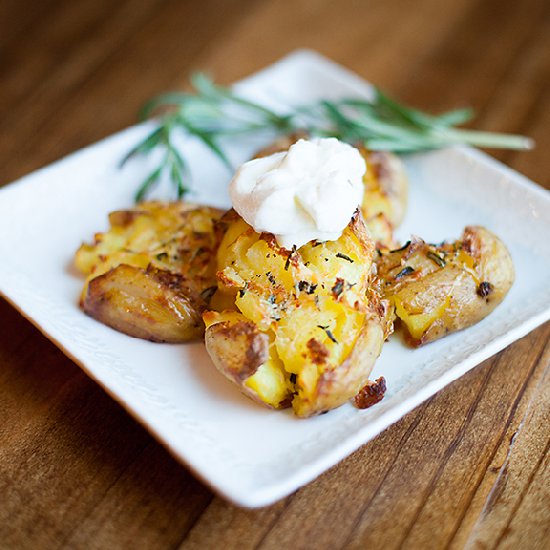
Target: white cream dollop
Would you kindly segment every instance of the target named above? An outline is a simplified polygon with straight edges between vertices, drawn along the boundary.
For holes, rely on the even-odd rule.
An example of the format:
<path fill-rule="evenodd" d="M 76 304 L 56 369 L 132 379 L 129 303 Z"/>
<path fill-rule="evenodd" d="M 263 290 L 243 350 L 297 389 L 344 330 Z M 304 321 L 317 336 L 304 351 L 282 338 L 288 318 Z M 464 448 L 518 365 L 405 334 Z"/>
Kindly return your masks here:
<path fill-rule="evenodd" d="M 301 246 L 312 240 L 326 241 L 338 239 L 362 200 L 363 192 L 362 178 L 366 170 L 366 163 L 357 149 L 333 137 L 307 140 L 301 139 L 286 151 L 246 162 L 237 171 L 230 184 L 229 191 L 233 207 L 242 218 L 258 232 L 269 232 L 274 234 L 279 245 L 287 249 Z"/>

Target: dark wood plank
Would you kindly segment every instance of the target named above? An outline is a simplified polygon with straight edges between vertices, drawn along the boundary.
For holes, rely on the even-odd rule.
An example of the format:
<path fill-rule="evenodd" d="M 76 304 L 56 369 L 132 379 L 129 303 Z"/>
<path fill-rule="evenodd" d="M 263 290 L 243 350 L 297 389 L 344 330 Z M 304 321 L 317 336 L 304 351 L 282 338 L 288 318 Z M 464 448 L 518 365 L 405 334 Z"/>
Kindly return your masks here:
<path fill-rule="evenodd" d="M 100 547 L 123 547 L 131 543 L 137 529 L 142 548 L 161 547 L 170 542 L 176 543 L 211 498 L 211 493 L 149 436 L 147 432 L 51 343 L 42 337 L 3 300 L 0 304 L 0 317 L 5 322 L 7 347 L 2 347 L 0 393 L 12 398 L 0 400 L 2 421 L 0 429 L 0 492 L 2 499 L 0 510 L 0 547 L 76 547 L 89 548 L 92 542 Z M 12 354 L 18 356 L 18 361 L 7 361 Z"/>
<path fill-rule="evenodd" d="M 541 358 L 540 364 L 546 366 L 539 383 L 528 401 L 525 413 L 509 441 L 506 442 L 506 455 L 483 509 L 468 538 L 467 544 L 474 547 L 533 548 L 546 548 L 548 543 L 548 511 L 547 506 L 550 496 L 550 435 L 547 428 L 550 421 L 550 345 L 546 345 L 545 353 Z"/>
<path fill-rule="evenodd" d="M 550 123 L 550 96 L 548 82 L 542 90 L 543 96 L 539 102 L 535 104 L 526 121 L 524 128 L 524 133 L 532 137 L 536 143 L 535 149 L 528 152 L 515 152 L 510 154 L 508 161 L 511 166 L 521 172 L 527 175 L 546 189 L 550 189 L 550 180 L 548 166 L 547 155 L 548 147 L 550 147 L 550 137 L 547 130 Z"/>
<path fill-rule="evenodd" d="M 34 74 L 30 65 L 25 73 L 33 75 L 21 102 L 14 102 L 17 108 L 0 110 L 0 155 L 5 161 L 0 168 L 0 183 L 5 183 L 135 122 L 138 109 L 152 95 L 171 88 L 181 86 L 192 68 L 191 62 L 225 26 L 238 16 L 239 10 L 250 4 L 251 0 L 231 0 L 221 5 L 214 0 L 201 2 L 201 10 L 196 10 L 193 2 L 164 2 L 160 0 L 142 0 L 135 2 L 129 0 L 115 3 L 107 2 L 104 8 L 98 7 L 97 21 L 88 11 L 88 6 L 95 3 L 80 2 L 81 17 L 80 26 L 87 31 L 80 34 L 78 26 L 71 35 L 60 39 L 64 46 L 58 56 L 52 59 L 46 75 Z M 33 48 L 19 52 L 25 64 L 36 63 Z M 37 47 L 50 45 L 51 38 L 39 32 L 33 41 Z M 5 78 L 10 82 L 18 82 L 17 64 Z M 57 24 L 72 29 L 72 19 L 69 13 Z M 23 139 L 15 139 L 11 131 L 14 127 Z M 145 74 L 146 78 L 135 78 Z"/>

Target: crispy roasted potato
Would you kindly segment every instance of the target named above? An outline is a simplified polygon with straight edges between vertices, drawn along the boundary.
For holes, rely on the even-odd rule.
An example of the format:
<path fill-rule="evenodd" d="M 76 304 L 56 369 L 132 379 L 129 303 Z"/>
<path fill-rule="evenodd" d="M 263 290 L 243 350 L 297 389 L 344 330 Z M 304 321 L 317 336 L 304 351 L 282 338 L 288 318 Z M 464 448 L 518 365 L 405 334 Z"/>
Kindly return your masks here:
<path fill-rule="evenodd" d="M 408 179 L 402 162 L 395 154 L 384 151 L 371 151 L 361 146 L 357 146 L 359 151 L 365 160 L 367 169 L 363 179 L 365 190 L 361 207 L 362 213 L 367 227 L 378 248 L 388 250 L 395 248 L 396 244 L 393 235 L 395 228 L 399 226 L 403 219 L 406 211 L 408 199 Z M 256 157 L 266 156 L 286 150 L 299 139 L 309 137 L 303 133 L 297 133 L 281 137 L 272 144 L 256 153 Z"/>
<path fill-rule="evenodd" d="M 110 231 L 96 234 L 94 244 L 83 244 L 75 255 L 75 265 L 87 278 L 81 298 L 81 305 L 86 313 L 102 322 L 129 335 L 156 341 L 178 342 L 200 337 L 204 331 L 201 315 L 216 288 L 216 249 L 215 222 L 221 215 L 220 211 L 206 207 L 199 207 L 181 202 L 173 203 L 148 202 L 138 205 L 135 209 L 113 212 L 109 215 Z"/>
<path fill-rule="evenodd" d="M 215 262 L 212 255 L 215 251 L 214 222 L 221 217 L 222 211 L 213 208 L 194 205 L 182 202 L 165 203 L 159 202 L 143 202 L 131 210 L 115 211 L 109 214 L 110 229 L 104 233 L 96 233 L 93 244 L 83 244 L 75 254 L 75 265 L 82 274 L 96 276 L 122 263 L 144 268 L 151 264 L 156 268 L 179 273 L 193 280 L 198 279 L 200 284 L 207 278 L 210 283 L 215 272 Z"/>
<path fill-rule="evenodd" d="M 482 227 L 475 226 L 466 228 L 460 240 L 433 246 L 416 237 L 399 250 L 380 254 L 376 261 L 384 295 L 391 303 L 396 317 L 404 328 L 406 338 L 411 345 L 420 346 L 451 333 L 475 324 L 486 316 L 504 299 L 514 280 L 514 269 L 510 255 L 504 244 L 493 233 Z"/>
<path fill-rule="evenodd" d="M 363 179 L 365 190 L 361 207 L 366 224 L 379 249 L 388 250 L 395 248 L 396 242 L 393 236 L 393 232 L 401 223 L 405 215 L 408 201 L 408 179 L 402 162 L 395 154 L 384 151 L 371 151 L 359 146 L 360 152 L 366 162 L 367 169 Z"/>
<path fill-rule="evenodd" d="M 387 304 L 380 299 L 377 289 L 371 285 L 371 269 L 375 248 L 358 211 L 337 241 L 312 242 L 291 251 L 279 247 L 273 235 L 268 233 L 257 234 L 235 211 L 231 211 L 220 220 L 225 230 L 218 252 L 218 292 L 212 301 L 212 310 L 204 312 L 206 347 L 216 367 L 245 393 L 258 401 L 274 408 L 292 406 L 298 416 L 307 417 L 339 406 L 354 396 L 365 384 L 390 328 L 387 316 Z"/>
<path fill-rule="evenodd" d="M 206 307 L 205 301 L 192 290 L 183 276 L 150 266 L 145 269 L 124 264 L 121 264 L 105 273 L 91 279 L 84 299 L 83 308 L 86 313 L 101 322 L 121 332 L 137 337 L 158 342 L 180 342 L 200 338 L 204 332 L 204 325 L 200 314 Z"/>
<path fill-rule="evenodd" d="M 395 154 L 385 151 L 371 151 L 359 146 L 360 152 L 366 162 L 367 170 L 364 176 L 365 193 L 361 208 L 366 221 L 377 215 L 382 213 L 394 229 L 401 224 L 405 215 L 408 201 L 408 179 L 402 162 Z"/>

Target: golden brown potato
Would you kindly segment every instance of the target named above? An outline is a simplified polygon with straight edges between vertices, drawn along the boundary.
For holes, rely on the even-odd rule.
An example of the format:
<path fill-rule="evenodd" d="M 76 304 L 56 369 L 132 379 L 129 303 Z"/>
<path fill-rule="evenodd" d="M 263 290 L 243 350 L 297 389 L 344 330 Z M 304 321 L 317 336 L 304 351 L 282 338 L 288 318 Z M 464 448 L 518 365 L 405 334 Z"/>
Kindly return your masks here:
<path fill-rule="evenodd" d="M 365 160 L 367 168 L 363 181 L 365 186 L 365 192 L 362 207 L 363 216 L 367 222 L 373 217 L 380 213 L 384 215 L 393 228 L 399 227 L 406 213 L 408 198 L 408 179 L 402 162 L 395 154 L 385 151 L 371 151 L 359 146 L 359 151 Z"/>
<path fill-rule="evenodd" d="M 274 408 L 284 408 L 290 404 L 291 386 L 289 376 L 284 373 L 275 355 L 270 358 L 270 344 L 268 334 L 259 330 L 255 324 L 238 312 L 225 310 L 222 314 L 211 311 L 206 312 L 203 317 L 207 328 L 205 334 L 205 344 L 208 352 L 218 370 L 231 381 L 237 384 L 242 392 L 254 400 Z"/>
<path fill-rule="evenodd" d="M 91 279 L 83 303 L 83 309 L 88 315 L 117 330 L 136 337 L 158 342 L 180 342 L 202 337 L 204 330 L 201 314 L 207 304 L 201 297 L 191 290 L 183 276 L 149 266 L 147 269 L 122 264 L 102 274 Z"/>
<path fill-rule="evenodd" d="M 408 199 L 408 179 L 402 162 L 394 153 L 383 151 L 371 151 L 361 146 L 356 146 L 366 162 L 367 169 L 363 179 L 365 190 L 361 207 L 364 221 L 378 249 L 389 250 L 396 247 L 396 242 L 393 236 L 393 232 L 403 220 L 406 211 Z M 296 133 L 278 138 L 274 143 L 258 152 L 255 157 L 262 157 L 286 150 L 300 138 L 308 139 L 305 133 Z"/>
<path fill-rule="evenodd" d="M 364 221 L 367 227 L 370 235 L 376 244 L 376 248 L 379 250 L 386 251 L 394 249 L 398 246 L 398 241 L 395 240 L 394 235 L 394 227 L 388 220 L 384 213 L 381 212 L 370 217 L 368 221 Z"/>
<path fill-rule="evenodd" d="M 137 205 L 135 209 L 113 212 L 109 215 L 110 231 L 96 234 L 94 244 L 83 244 L 75 255 L 75 265 L 87 278 L 81 297 L 81 305 L 89 315 L 129 335 L 156 341 L 184 341 L 201 336 L 204 330 L 201 315 L 216 288 L 216 247 L 215 223 L 222 211 L 206 207 L 199 207 L 181 202 L 171 203 L 149 202 Z"/>
<path fill-rule="evenodd" d="M 400 321 L 408 341 L 412 346 L 420 346 L 478 322 L 490 313 L 504 298 L 514 281 L 514 269 L 510 255 L 504 244 L 494 234 L 482 227 L 467 227 L 459 241 L 437 245 L 428 244 L 417 237 L 400 249 L 379 255 L 377 261 L 378 273 L 381 280 L 384 296 L 392 303 L 394 314 Z"/>
<path fill-rule="evenodd" d="M 215 221 L 221 217 L 222 211 L 213 208 L 194 205 L 182 202 L 165 203 L 152 201 L 139 204 L 132 210 L 116 211 L 109 214 L 110 229 L 106 232 L 95 234 L 93 244 L 83 244 L 75 254 L 75 265 L 82 274 L 96 276 L 122 263 L 144 268 L 151 264 L 156 268 L 178 273 L 197 281 L 200 286 L 205 280 L 210 284 L 215 274 L 215 249 L 217 244 L 214 232 Z"/>
<path fill-rule="evenodd" d="M 338 241 L 312 242 L 291 251 L 279 247 L 273 235 L 268 233 L 258 234 L 232 210 L 221 221 L 225 231 L 218 253 L 218 292 L 212 302 L 213 310 L 204 313 L 207 349 L 216 367 L 245 393 L 256 400 L 274 408 L 292 406 L 297 416 L 306 417 L 335 408 L 350 399 L 364 386 L 389 330 L 386 303 L 380 300 L 377 289 L 370 283 L 374 246 L 358 211 Z"/>

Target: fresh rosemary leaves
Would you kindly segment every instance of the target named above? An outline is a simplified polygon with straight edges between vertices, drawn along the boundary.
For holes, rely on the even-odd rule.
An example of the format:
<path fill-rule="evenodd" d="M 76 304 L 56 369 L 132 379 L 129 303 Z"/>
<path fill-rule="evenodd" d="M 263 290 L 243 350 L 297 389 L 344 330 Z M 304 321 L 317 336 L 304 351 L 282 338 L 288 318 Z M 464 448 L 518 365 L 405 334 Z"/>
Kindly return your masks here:
<path fill-rule="evenodd" d="M 526 149 L 532 146 L 531 140 L 521 136 L 498 134 L 455 128 L 470 119 L 473 113 L 467 109 L 456 110 L 434 116 L 400 105 L 376 89 L 371 100 L 357 99 L 323 100 L 313 104 L 301 106 L 284 115 L 278 114 L 267 108 L 239 96 L 227 88 L 217 85 L 202 73 L 192 77 L 193 93 L 176 92 L 164 94 L 151 100 L 142 108 L 141 119 L 147 119 L 158 114 L 156 128 L 126 155 L 121 164 L 138 155 L 146 155 L 159 149 L 162 153 L 160 162 L 143 181 L 136 195 L 136 201 L 143 200 L 166 173 L 174 187 L 175 194 L 179 199 L 190 190 L 190 174 L 187 162 L 174 143 L 175 133 L 182 131 L 201 140 L 229 169 L 233 169 L 221 144 L 222 137 L 268 131 L 281 135 L 297 132 L 320 137 L 334 137 L 352 144 L 360 144 L 372 150 L 387 150 L 395 152 L 413 152 L 460 144 L 494 148 Z"/>

